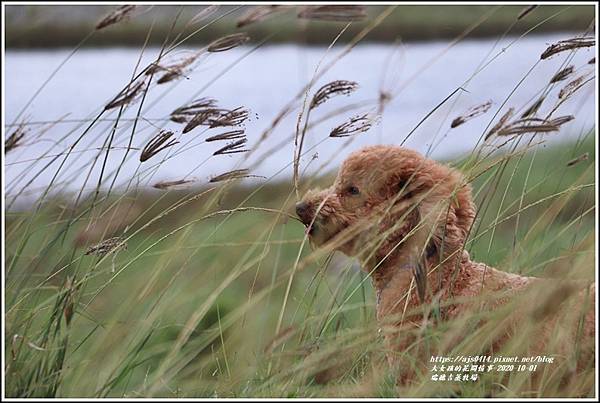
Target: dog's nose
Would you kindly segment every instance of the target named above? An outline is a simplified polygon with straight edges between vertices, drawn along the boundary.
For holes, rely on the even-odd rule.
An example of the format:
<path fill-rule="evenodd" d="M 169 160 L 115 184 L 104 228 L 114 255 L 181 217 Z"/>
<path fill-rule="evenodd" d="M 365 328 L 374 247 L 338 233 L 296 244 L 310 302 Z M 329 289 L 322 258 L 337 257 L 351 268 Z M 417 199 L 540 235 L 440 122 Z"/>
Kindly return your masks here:
<path fill-rule="evenodd" d="M 297 215 L 302 221 L 302 222 L 306 224 L 310 222 L 308 219 L 309 205 L 305 202 L 300 201 L 296 205 L 296 211 Z"/>

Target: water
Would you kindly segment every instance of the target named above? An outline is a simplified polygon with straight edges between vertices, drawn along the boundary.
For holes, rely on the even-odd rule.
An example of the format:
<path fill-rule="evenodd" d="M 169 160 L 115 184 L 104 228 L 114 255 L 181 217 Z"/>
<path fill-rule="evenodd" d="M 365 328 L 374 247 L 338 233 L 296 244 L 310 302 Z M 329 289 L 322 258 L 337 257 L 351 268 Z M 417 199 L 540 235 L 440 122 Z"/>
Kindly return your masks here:
<path fill-rule="evenodd" d="M 472 150 L 487 127 L 513 105 L 521 112 L 538 98 L 552 76 L 567 63 L 575 65 L 578 74 L 595 69 L 586 62 L 594 56 L 593 48 L 580 50 L 574 56 L 566 52 L 540 62 L 539 56 L 549 44 L 573 36 L 566 33 L 501 40 L 469 40 L 450 47 L 448 42 L 360 45 L 339 60 L 314 86 L 313 91 L 329 81 L 340 79 L 356 81 L 361 86 L 353 95 L 333 98 L 310 114 L 311 123 L 347 105 L 363 104 L 324 121 L 308 132 L 300 168 L 305 175 L 335 169 L 349 152 L 366 145 L 384 143 L 399 144 L 418 123 L 443 100 L 461 85 L 466 91 L 459 91 L 439 108 L 408 138 L 405 145 L 437 158 L 447 158 Z M 252 173 L 273 180 L 290 180 L 292 173 L 293 139 L 300 103 L 296 103 L 293 110 L 258 148 L 254 148 L 263 132 L 287 103 L 308 83 L 319 63 L 321 69 L 338 56 L 343 48 L 307 47 L 277 45 L 258 48 L 242 47 L 201 57 L 192 72 L 177 82 L 151 87 L 132 141 L 133 147 L 114 184 L 120 190 L 138 186 L 147 187 L 161 180 L 193 179 L 203 185 L 213 176 L 235 168 L 250 168 Z M 31 125 L 25 146 L 9 152 L 4 165 L 8 200 L 27 185 L 19 200 L 35 200 L 54 178 L 52 192 L 88 190 L 96 188 L 105 157 L 99 150 L 110 136 L 119 108 L 110 111 L 82 137 L 55 177 L 64 155 L 43 169 L 58 154 L 65 153 L 82 134 L 89 123 L 130 79 L 140 56 L 139 49 L 81 49 L 66 63 L 26 110 L 23 117 L 32 122 L 65 120 L 54 125 Z M 223 108 L 247 107 L 252 111 L 245 128 L 252 153 L 210 156 L 225 143 L 203 143 L 204 138 L 226 130 L 198 128 L 181 136 L 182 125 L 167 121 L 170 111 L 200 96 L 214 97 Z M 68 50 L 45 51 L 7 51 L 5 62 L 5 123 L 10 124 L 42 83 L 69 54 Z M 573 114 L 576 119 L 564 125 L 561 132 L 544 137 L 550 141 L 572 139 L 595 126 L 593 81 L 562 106 L 554 116 Z M 377 125 L 367 132 L 349 139 L 328 138 L 330 130 L 353 116 L 377 111 L 379 94 L 382 89 L 395 95 L 385 108 Z M 132 130 L 131 124 L 138 111 L 139 102 L 126 109 L 113 139 L 113 147 L 106 160 L 103 188 L 110 186 L 116 169 L 123 159 Z M 177 132 L 180 144 L 139 165 L 139 150 L 161 127 Z M 450 122 L 469 107 L 493 100 L 493 107 L 486 113 L 450 131 Z M 554 86 L 540 110 L 541 117 L 556 103 L 558 92 L 568 80 Z M 147 49 L 139 66 L 144 67 L 156 57 L 159 49 Z M 189 49 L 178 53 L 175 58 L 189 55 Z M 265 182 L 261 177 L 247 180 Z"/>

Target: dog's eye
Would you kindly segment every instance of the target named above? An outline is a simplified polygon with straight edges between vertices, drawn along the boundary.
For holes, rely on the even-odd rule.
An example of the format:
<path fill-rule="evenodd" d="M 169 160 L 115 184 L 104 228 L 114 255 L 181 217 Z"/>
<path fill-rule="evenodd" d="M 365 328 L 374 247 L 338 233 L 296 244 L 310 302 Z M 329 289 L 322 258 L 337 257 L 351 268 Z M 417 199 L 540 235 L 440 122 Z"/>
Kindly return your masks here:
<path fill-rule="evenodd" d="M 426 252 L 426 257 L 429 258 L 430 258 L 436 254 L 437 250 L 437 249 L 436 245 L 432 242 L 431 242 L 427 245 Z"/>
<path fill-rule="evenodd" d="M 358 195 L 360 193 L 358 188 L 355 186 L 349 186 L 347 190 L 348 194 L 353 195 Z"/>
<path fill-rule="evenodd" d="M 405 179 L 400 179 L 398 185 L 398 190 L 404 192 L 402 196 L 402 199 L 408 199 L 412 197 L 413 196 L 413 192 L 412 191 L 408 191 L 407 186 L 407 180 Z"/>

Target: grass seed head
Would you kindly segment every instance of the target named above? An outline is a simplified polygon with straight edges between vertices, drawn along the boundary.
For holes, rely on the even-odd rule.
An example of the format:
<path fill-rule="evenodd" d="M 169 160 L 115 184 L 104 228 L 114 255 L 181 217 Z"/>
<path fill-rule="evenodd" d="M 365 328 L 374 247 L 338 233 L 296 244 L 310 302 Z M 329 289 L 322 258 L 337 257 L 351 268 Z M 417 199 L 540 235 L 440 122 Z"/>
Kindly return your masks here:
<path fill-rule="evenodd" d="M 143 80 L 136 83 L 136 84 L 125 89 L 106 105 L 104 109 L 107 110 L 126 105 L 133 103 L 142 93 L 144 87 L 145 81 Z"/>
<path fill-rule="evenodd" d="M 224 133 L 206 138 L 206 140 L 204 141 L 210 142 L 214 141 L 229 140 L 235 140 L 240 139 L 245 137 L 245 133 L 244 130 L 233 130 Z"/>
<path fill-rule="evenodd" d="M 208 109 L 215 109 L 217 103 L 216 99 L 206 97 L 195 100 L 191 104 L 177 108 L 171 114 L 171 120 L 178 123 L 184 123 L 188 122 L 191 118 L 200 113 Z"/>
<path fill-rule="evenodd" d="M 148 76 L 148 75 L 152 75 L 158 73 L 159 71 L 163 71 L 166 69 L 160 65 L 156 62 L 152 62 L 146 69 L 144 74 Z"/>
<path fill-rule="evenodd" d="M 577 37 L 557 42 L 557 43 L 550 46 L 541 54 L 540 58 L 543 60 L 561 52 L 574 49 L 586 47 L 590 47 L 595 45 L 595 39 L 592 37 Z"/>
<path fill-rule="evenodd" d="M 520 119 L 510 124 L 505 126 L 496 133 L 499 136 L 520 135 L 528 133 L 545 133 L 558 131 L 562 125 L 574 119 L 573 115 L 569 115 L 563 116 L 551 120 L 547 120 L 535 118 L 530 118 Z"/>
<path fill-rule="evenodd" d="M 169 181 L 164 181 L 158 182 L 153 185 L 154 188 L 162 190 L 170 189 L 175 187 L 177 188 L 181 188 L 183 184 L 184 185 L 190 184 L 191 183 L 196 181 L 192 179 L 188 180 L 183 179 L 179 180 Z"/>
<path fill-rule="evenodd" d="M 529 107 L 521 116 L 521 118 L 524 118 L 529 117 L 535 115 L 543 103 L 546 97 L 542 96 Z"/>
<path fill-rule="evenodd" d="M 105 16 L 102 20 L 98 22 L 95 28 L 96 30 L 100 30 L 109 26 L 120 22 L 130 17 L 130 16 L 137 6 L 135 5 L 124 5 L 117 8 L 110 13 Z"/>
<path fill-rule="evenodd" d="M 219 155 L 239 153 L 241 153 L 249 151 L 248 149 L 243 148 L 246 143 L 248 139 L 244 138 L 230 143 L 223 147 L 213 153 L 214 156 Z"/>
<path fill-rule="evenodd" d="M 242 178 L 248 177 L 249 170 L 247 169 L 237 169 L 239 170 L 234 170 L 215 176 L 211 178 L 209 182 L 212 183 L 224 181 L 233 179 Z"/>
<path fill-rule="evenodd" d="M 314 95 L 310 105 L 310 109 L 313 109 L 322 104 L 332 97 L 339 95 L 348 95 L 353 92 L 358 88 L 358 84 L 356 82 L 343 80 L 336 80 L 325 85 L 320 88 Z"/>
<path fill-rule="evenodd" d="M 264 6 L 256 6 L 252 7 L 244 14 L 237 20 L 236 26 L 239 28 L 258 22 L 262 21 L 266 19 L 279 12 L 283 11 L 289 7 L 281 5 L 266 5 Z"/>
<path fill-rule="evenodd" d="M 183 76 L 183 70 L 179 69 L 171 69 L 168 71 L 157 80 L 157 84 L 163 84 L 174 80 Z"/>
<path fill-rule="evenodd" d="M 148 143 L 143 149 L 140 155 L 140 162 L 143 162 L 151 158 L 158 153 L 163 150 L 179 143 L 176 139 L 170 139 L 175 134 L 171 131 L 160 130 L 162 131 L 158 134 L 148 142 Z"/>
<path fill-rule="evenodd" d="M 207 126 L 210 128 L 232 126 L 240 126 L 249 118 L 249 110 L 245 109 L 242 106 L 231 110 L 218 108 L 207 108 L 199 111 L 187 124 L 183 129 L 183 133 L 186 133 L 192 130 L 198 126 Z"/>
<path fill-rule="evenodd" d="M 250 37 L 245 33 L 236 33 L 218 39 L 212 42 L 208 45 L 207 52 L 220 52 L 232 49 L 245 43 L 249 41 Z"/>
<path fill-rule="evenodd" d="M 507 122 L 513 116 L 515 109 L 516 108 L 512 107 L 508 109 L 508 110 L 490 130 L 487 134 L 486 133 L 485 140 L 486 140 L 499 131 Z"/>
<path fill-rule="evenodd" d="M 589 156 L 589 153 L 587 152 L 569 161 L 566 165 L 568 166 L 572 166 L 577 164 L 583 161 L 588 160 Z"/>
<path fill-rule="evenodd" d="M 490 100 L 482 104 L 474 106 L 468 109 L 463 115 L 459 116 L 453 120 L 451 124 L 451 128 L 455 128 L 469 120 L 485 113 L 490 109 L 492 105 L 492 101 Z"/>
<path fill-rule="evenodd" d="M 239 126 L 248 119 L 249 115 L 249 110 L 243 108 L 243 107 L 239 107 L 232 110 L 224 111 L 219 117 L 210 118 L 209 128 L 228 126 Z"/>
<path fill-rule="evenodd" d="M 303 8 L 298 14 L 298 18 L 315 20 L 347 22 L 359 21 L 364 20 L 367 16 L 366 7 L 361 5 L 325 5 L 321 6 L 308 6 Z"/>
<path fill-rule="evenodd" d="M 27 130 L 24 123 L 21 123 L 9 136 L 5 141 L 5 154 L 13 150 L 22 145 L 22 142 L 27 132 Z"/>
<path fill-rule="evenodd" d="M 358 134 L 369 130 L 375 122 L 377 118 L 374 118 L 368 114 L 364 114 L 364 115 L 351 118 L 350 120 L 338 126 L 331 131 L 329 137 L 346 137 Z"/>
<path fill-rule="evenodd" d="M 204 125 L 209 126 L 212 119 L 216 119 L 220 117 L 223 113 L 224 109 L 214 108 L 207 108 L 196 113 L 192 118 L 186 125 L 182 131 L 184 134 L 189 132 L 199 126 L 203 126 Z"/>
<path fill-rule="evenodd" d="M 573 73 L 574 69 L 574 68 L 573 64 L 563 69 L 553 76 L 551 80 L 550 79 L 550 83 L 555 83 L 566 79 L 569 75 Z"/>
<path fill-rule="evenodd" d="M 382 113 L 387 104 L 391 101 L 393 97 L 391 93 L 387 91 L 381 90 L 379 94 L 378 103 L 378 113 Z"/>
<path fill-rule="evenodd" d="M 122 249 L 127 249 L 127 243 L 119 237 L 115 237 L 104 240 L 99 243 L 88 248 L 84 255 L 94 255 L 102 257 L 110 253 L 115 252 Z"/>
<path fill-rule="evenodd" d="M 221 7 L 218 5 L 211 5 L 209 6 L 208 6 L 203 9 L 198 13 L 190 20 L 190 24 L 197 23 L 204 20 L 214 14 Z"/>
<path fill-rule="evenodd" d="M 560 126 L 576 118 L 572 115 L 566 115 L 547 121 L 550 125 Z"/>
<path fill-rule="evenodd" d="M 566 99 L 570 97 L 578 90 L 587 83 L 587 78 L 589 75 L 589 73 L 583 75 L 576 78 L 568 83 L 559 91 L 558 98 L 561 99 Z"/>
<path fill-rule="evenodd" d="M 157 80 L 157 84 L 163 84 L 174 80 L 184 76 L 186 73 L 188 68 L 192 63 L 198 59 L 202 52 L 196 52 L 190 56 L 175 62 L 162 66 L 152 62 L 151 66 L 146 70 L 146 75 L 155 74 L 162 70 L 166 72 Z"/>

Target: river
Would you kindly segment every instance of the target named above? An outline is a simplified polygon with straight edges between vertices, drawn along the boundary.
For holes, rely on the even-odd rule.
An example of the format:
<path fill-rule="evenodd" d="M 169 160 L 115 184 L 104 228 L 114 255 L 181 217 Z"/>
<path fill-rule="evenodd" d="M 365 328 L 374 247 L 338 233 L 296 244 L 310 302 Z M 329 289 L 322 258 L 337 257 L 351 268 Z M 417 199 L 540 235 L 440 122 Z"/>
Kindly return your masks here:
<path fill-rule="evenodd" d="M 310 91 L 311 96 L 320 86 L 334 80 L 352 80 L 360 87 L 351 95 L 334 97 L 311 112 L 309 121 L 319 123 L 307 132 L 300 168 L 303 175 L 334 170 L 349 152 L 366 145 L 383 143 L 404 145 L 443 160 L 471 151 L 489 127 L 511 106 L 521 113 L 545 91 L 549 91 L 538 113 L 543 117 L 558 100 L 558 91 L 572 79 L 595 68 L 587 62 L 594 56 L 594 48 L 562 53 L 546 60 L 540 60 L 540 55 L 550 44 L 574 36 L 568 33 L 497 40 L 465 40 L 455 44 L 443 41 L 399 44 L 360 44 L 342 56 L 344 46 L 327 47 L 301 47 L 293 45 L 267 45 L 257 48 L 243 46 L 219 53 L 203 54 L 182 79 L 161 85 L 152 84 L 143 105 L 129 152 L 114 184 L 120 190 L 138 186 L 147 187 L 161 180 L 191 179 L 202 186 L 215 175 L 237 168 L 249 168 L 254 177 L 247 181 L 286 180 L 291 179 L 294 150 L 293 136 L 303 98 L 257 148 L 262 135 L 285 105 L 296 96 L 315 74 L 336 61 L 318 80 Z M 17 120 L 29 122 L 22 146 L 8 152 L 5 164 L 6 189 L 9 200 L 22 190 L 19 201 L 34 200 L 52 183 L 52 192 L 75 192 L 85 185 L 87 191 L 95 188 L 105 160 L 103 145 L 110 138 L 118 108 L 106 112 L 90 130 L 84 131 L 91 121 L 131 78 L 140 57 L 139 48 L 79 49 L 57 72 Z M 251 153 L 211 156 L 225 142 L 203 142 L 206 137 L 226 130 L 198 128 L 186 134 L 181 134 L 182 125 L 167 120 L 172 110 L 200 97 L 212 97 L 224 108 L 246 107 L 251 111 L 244 127 Z M 12 124 L 26 104 L 58 65 L 68 57 L 70 50 L 7 51 L 5 61 L 5 125 Z M 594 127 L 595 84 L 592 80 L 553 115 L 573 115 L 577 118 L 564 125 L 560 132 L 544 135 L 549 142 L 571 140 Z M 140 102 L 125 108 L 114 136 L 103 174 L 103 188 L 111 185 L 113 176 L 125 155 Z M 354 116 L 380 112 L 381 116 L 369 131 L 347 138 L 329 138 L 330 130 Z M 180 143 L 140 164 L 139 151 L 160 128 L 174 131 Z M 492 100 L 492 107 L 488 112 L 450 130 L 450 122 L 473 106 Z M 549 80 L 562 68 L 574 64 L 576 71 L 564 81 L 548 87 Z M 141 55 L 138 71 L 156 58 L 160 49 L 150 48 Z M 382 112 L 378 101 L 382 91 L 392 96 Z M 176 50 L 169 58 L 186 57 L 198 49 Z M 72 147 L 72 153 L 65 159 L 64 154 Z M 7 136 L 15 127 L 7 126 Z M 42 122 L 61 120 L 53 125 Z"/>

